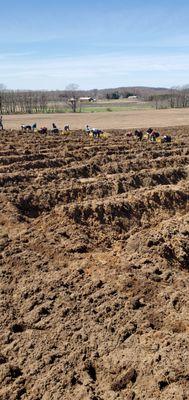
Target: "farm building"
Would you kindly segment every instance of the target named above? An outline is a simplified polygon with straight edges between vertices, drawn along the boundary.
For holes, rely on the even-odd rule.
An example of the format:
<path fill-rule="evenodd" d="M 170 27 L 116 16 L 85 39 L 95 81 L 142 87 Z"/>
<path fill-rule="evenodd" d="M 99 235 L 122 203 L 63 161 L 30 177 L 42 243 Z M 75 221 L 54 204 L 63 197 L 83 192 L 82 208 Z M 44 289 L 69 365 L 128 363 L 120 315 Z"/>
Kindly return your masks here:
<path fill-rule="evenodd" d="M 136 100 L 138 97 L 135 95 L 131 95 L 133 96 L 130 96 L 126 99 L 131 100 Z"/>
<path fill-rule="evenodd" d="M 80 97 L 79 100 L 81 102 L 93 102 L 97 100 L 91 97 Z"/>

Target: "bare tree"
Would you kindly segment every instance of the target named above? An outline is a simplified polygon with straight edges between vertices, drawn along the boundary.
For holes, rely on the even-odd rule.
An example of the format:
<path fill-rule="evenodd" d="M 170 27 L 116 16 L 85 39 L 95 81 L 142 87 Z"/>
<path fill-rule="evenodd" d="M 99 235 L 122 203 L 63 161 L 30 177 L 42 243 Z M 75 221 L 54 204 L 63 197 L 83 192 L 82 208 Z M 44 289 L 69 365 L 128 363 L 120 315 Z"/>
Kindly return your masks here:
<path fill-rule="evenodd" d="M 78 90 L 79 89 L 79 85 L 74 83 L 71 83 L 69 84 L 65 87 L 66 92 L 67 91 L 74 92 Z"/>
<path fill-rule="evenodd" d="M 67 104 L 71 106 L 73 112 L 75 113 L 77 110 L 77 106 L 79 98 L 77 91 L 78 91 L 79 87 L 79 85 L 74 83 L 69 83 L 71 84 L 67 85 L 65 89 L 68 93 Z"/>

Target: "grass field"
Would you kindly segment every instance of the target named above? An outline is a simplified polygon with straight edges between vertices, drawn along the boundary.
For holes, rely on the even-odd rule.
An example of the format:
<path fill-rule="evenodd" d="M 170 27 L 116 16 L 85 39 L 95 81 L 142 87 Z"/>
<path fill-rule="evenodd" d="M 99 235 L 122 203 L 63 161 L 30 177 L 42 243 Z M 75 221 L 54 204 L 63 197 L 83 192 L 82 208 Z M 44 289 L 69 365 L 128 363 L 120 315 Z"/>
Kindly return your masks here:
<path fill-rule="evenodd" d="M 81 108 L 81 112 L 92 112 L 90 113 L 99 112 L 113 112 L 124 111 L 141 110 L 152 109 L 154 108 L 152 104 L 153 103 L 141 103 L 137 104 L 131 103 L 126 104 L 111 105 L 95 106 L 86 106 Z"/>
<path fill-rule="evenodd" d="M 51 129 L 53 121 L 59 128 L 63 128 L 65 124 L 69 124 L 72 129 L 82 129 L 87 124 L 93 127 L 98 127 L 102 129 L 119 129 L 142 128 L 150 126 L 155 127 L 159 126 L 160 127 L 176 126 L 189 125 L 189 111 L 188 107 L 183 109 L 152 110 L 132 110 L 112 112 L 83 113 L 47 114 L 14 115 L 10 115 L 4 116 L 3 120 L 5 129 L 19 129 L 21 124 L 31 124 L 35 122 L 37 123 L 37 127 L 46 126 Z"/>
<path fill-rule="evenodd" d="M 77 108 L 77 112 L 80 113 L 87 113 L 85 112 L 94 113 L 110 111 L 112 112 L 132 110 L 154 109 L 156 105 L 152 102 L 143 101 L 137 100 L 131 100 L 129 101 L 125 99 L 118 99 L 116 100 L 99 100 L 94 102 L 78 103 Z M 68 113 L 70 112 L 70 108 L 66 103 L 62 102 L 49 102 L 48 105 L 48 109 L 47 113 L 55 113 L 53 112 L 62 113 Z"/>

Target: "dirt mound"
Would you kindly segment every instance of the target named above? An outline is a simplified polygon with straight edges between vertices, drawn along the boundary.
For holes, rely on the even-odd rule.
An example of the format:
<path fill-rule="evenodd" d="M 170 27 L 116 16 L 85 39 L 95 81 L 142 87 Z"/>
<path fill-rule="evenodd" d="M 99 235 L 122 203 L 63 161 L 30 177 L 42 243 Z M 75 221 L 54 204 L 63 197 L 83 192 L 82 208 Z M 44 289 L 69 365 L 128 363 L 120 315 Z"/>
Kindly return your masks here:
<path fill-rule="evenodd" d="M 189 279 L 189 147 L 189 128 L 174 128 L 173 141 L 166 144 L 144 142 L 140 143 L 128 138 L 126 131 L 113 130 L 107 139 L 94 140 L 86 137 L 79 131 L 67 136 L 44 136 L 15 132 L 1 133 L 0 162 L 0 203 L 1 211 L 0 254 L 1 272 L 0 381 L 0 399 L 5 400 L 51 400 L 116 400 L 157 400 L 185 400 L 189 398 L 189 319 L 188 315 L 189 299 L 188 289 Z M 162 130 L 164 134 L 172 132 L 171 128 Z"/>

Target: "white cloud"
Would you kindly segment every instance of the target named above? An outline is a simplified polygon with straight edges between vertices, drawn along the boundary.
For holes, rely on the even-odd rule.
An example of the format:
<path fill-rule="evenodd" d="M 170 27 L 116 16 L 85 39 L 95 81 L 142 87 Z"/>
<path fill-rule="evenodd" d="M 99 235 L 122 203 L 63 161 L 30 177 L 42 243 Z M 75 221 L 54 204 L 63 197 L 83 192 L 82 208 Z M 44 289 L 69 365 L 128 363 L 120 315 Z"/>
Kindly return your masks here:
<path fill-rule="evenodd" d="M 87 87 L 93 87 L 106 86 L 111 82 L 115 82 L 115 85 L 122 80 L 124 85 L 129 75 L 135 73 L 137 81 L 141 74 L 148 73 L 153 74 L 156 81 L 159 74 L 165 73 L 165 75 L 171 73 L 172 75 L 182 71 L 185 75 L 188 73 L 188 82 L 189 80 L 189 55 L 173 55 L 156 55 L 158 56 L 144 55 L 132 56 L 130 55 L 114 54 L 73 57 L 63 57 L 40 59 L 35 57 L 35 54 L 19 53 L 17 54 L 9 54 L 8 59 L 1 54 L 0 75 L 0 80 L 15 88 L 23 88 L 28 80 L 28 87 L 26 84 L 25 88 L 31 88 L 41 87 L 45 88 L 44 84 L 48 84 L 47 88 L 56 88 L 59 83 L 64 86 L 71 81 L 75 81 L 82 87 L 83 83 L 87 82 Z M 31 83 L 34 87 L 30 87 Z M 141 85 L 144 83 L 141 80 Z M 176 81 L 175 84 L 180 83 Z"/>

